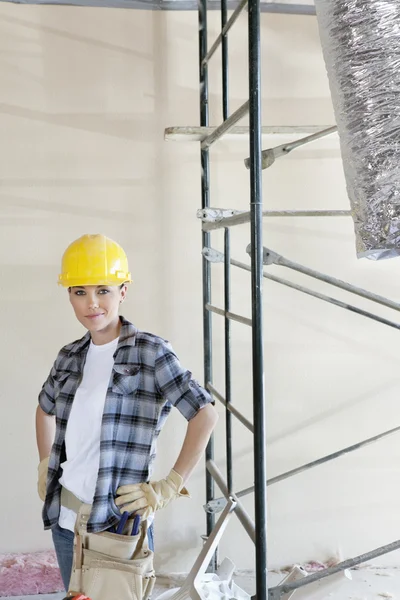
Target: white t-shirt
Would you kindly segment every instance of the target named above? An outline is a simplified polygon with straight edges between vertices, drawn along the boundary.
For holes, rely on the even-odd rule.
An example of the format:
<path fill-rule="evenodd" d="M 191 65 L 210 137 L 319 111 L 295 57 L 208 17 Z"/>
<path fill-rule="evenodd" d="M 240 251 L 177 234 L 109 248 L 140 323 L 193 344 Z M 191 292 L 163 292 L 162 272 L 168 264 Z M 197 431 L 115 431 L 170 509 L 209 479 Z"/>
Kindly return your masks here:
<path fill-rule="evenodd" d="M 104 345 L 95 345 L 91 341 L 84 367 L 83 376 L 72 405 L 65 436 L 66 454 L 67 460 L 61 464 L 63 471 L 60 483 L 84 503 L 91 504 L 94 496 L 99 468 L 101 427 L 105 401 L 114 362 L 114 354 L 118 344 L 118 337 L 114 340 Z M 73 531 L 76 519 L 76 512 L 61 506 L 59 521 L 60 527 Z"/>

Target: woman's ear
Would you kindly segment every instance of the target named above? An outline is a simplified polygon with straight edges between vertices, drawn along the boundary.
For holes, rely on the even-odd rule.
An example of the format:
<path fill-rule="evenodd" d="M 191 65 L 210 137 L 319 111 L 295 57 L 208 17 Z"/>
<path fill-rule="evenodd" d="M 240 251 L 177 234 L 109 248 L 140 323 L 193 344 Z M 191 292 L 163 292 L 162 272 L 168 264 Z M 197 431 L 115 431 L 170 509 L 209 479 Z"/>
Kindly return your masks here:
<path fill-rule="evenodd" d="M 128 289 L 126 285 L 125 284 L 121 286 L 120 291 L 120 303 L 123 303 L 126 298 Z"/>

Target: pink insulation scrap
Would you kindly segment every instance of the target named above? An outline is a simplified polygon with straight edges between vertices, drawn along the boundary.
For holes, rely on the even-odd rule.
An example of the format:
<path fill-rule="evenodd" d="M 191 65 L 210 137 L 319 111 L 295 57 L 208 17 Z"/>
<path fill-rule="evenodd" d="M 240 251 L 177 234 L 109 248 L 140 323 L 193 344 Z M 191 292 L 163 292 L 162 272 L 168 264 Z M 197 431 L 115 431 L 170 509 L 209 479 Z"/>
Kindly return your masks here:
<path fill-rule="evenodd" d="M 334 566 L 340 562 L 337 558 L 332 558 L 327 561 L 323 563 L 319 561 L 312 560 L 307 563 L 302 565 L 302 566 L 308 573 L 312 573 L 324 570 L 325 569 Z"/>
<path fill-rule="evenodd" d="M 63 591 L 64 589 L 55 553 L 54 551 L 41 551 L 36 553 L 4 554 L 0 555 L 0 597 L 9 596 L 18 596 L 55 593 Z"/>

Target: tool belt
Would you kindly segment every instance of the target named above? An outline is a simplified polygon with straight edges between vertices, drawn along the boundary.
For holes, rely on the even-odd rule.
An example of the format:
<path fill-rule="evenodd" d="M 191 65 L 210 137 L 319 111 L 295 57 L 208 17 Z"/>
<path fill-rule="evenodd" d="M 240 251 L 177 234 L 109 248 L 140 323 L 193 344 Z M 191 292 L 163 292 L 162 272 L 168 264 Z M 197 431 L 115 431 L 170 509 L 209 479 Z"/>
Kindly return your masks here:
<path fill-rule="evenodd" d="M 147 520 L 142 520 L 137 535 L 131 535 L 134 518 L 129 518 L 121 535 L 107 531 L 96 533 L 88 533 L 86 528 L 91 510 L 91 505 L 83 504 L 68 490 L 62 487 L 61 504 L 77 513 L 75 528 L 73 566 L 67 598 L 72 598 L 80 594 L 84 594 L 92 600 L 149 600 L 155 583 L 155 574 L 153 564 L 154 553 L 149 549 Z"/>

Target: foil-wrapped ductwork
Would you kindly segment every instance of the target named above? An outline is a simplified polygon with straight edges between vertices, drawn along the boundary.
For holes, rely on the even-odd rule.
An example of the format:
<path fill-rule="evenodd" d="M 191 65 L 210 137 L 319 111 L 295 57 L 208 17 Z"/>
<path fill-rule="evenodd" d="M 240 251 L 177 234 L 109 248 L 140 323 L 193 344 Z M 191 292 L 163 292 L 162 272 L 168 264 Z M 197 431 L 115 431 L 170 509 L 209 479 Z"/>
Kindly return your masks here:
<path fill-rule="evenodd" d="M 321 40 L 340 140 L 341 151 L 346 181 L 354 222 L 357 256 L 376 260 L 400 256 L 400 0 L 315 0 Z"/>

